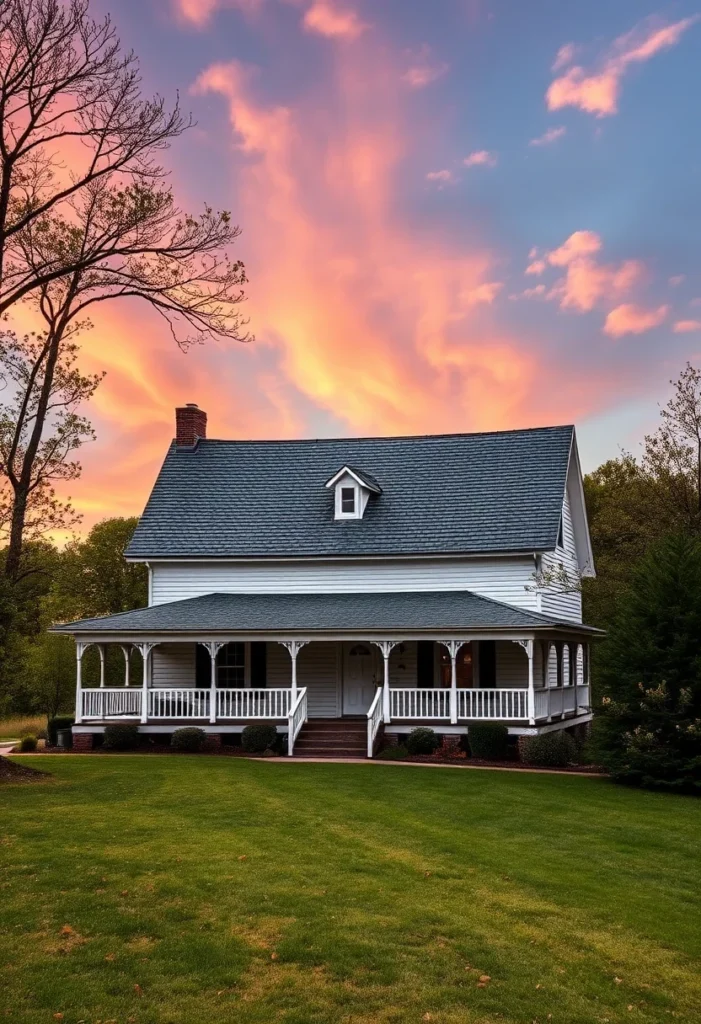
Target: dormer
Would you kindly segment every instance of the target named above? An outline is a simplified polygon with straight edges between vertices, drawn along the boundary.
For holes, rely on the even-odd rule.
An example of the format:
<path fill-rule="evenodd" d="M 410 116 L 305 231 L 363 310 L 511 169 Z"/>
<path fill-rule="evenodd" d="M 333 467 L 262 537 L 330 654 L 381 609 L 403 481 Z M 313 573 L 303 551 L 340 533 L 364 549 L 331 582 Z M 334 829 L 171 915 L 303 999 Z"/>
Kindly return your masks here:
<path fill-rule="evenodd" d="M 352 466 L 345 465 L 326 482 L 325 487 L 334 489 L 335 497 L 335 520 L 354 519 L 362 519 L 370 496 L 382 494 L 379 484 L 368 474 Z"/>

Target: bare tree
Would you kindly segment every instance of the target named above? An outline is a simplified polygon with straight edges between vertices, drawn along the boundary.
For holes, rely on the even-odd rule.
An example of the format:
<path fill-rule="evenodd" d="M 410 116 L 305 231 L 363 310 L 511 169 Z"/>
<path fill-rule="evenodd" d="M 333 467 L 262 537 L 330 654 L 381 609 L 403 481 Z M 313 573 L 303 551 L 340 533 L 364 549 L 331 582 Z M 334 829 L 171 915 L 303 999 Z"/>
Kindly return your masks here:
<path fill-rule="evenodd" d="M 77 365 L 78 347 L 73 338 L 83 325 L 77 323 L 64 329 L 60 323 L 50 326 L 46 334 L 18 337 L 10 333 L 0 339 L 0 379 L 7 396 L 0 409 L 0 530 L 9 540 L 5 563 L 7 576 L 15 582 L 22 574 L 21 561 L 24 542 L 39 539 L 50 531 L 70 529 L 81 519 L 69 500 L 58 498 L 53 484 L 80 476 L 81 466 L 74 456 L 82 444 L 94 437 L 90 422 L 77 410 L 92 396 L 103 375 L 83 375 Z M 62 343 L 56 344 L 56 332 L 63 329 Z"/>
<path fill-rule="evenodd" d="M 62 364 L 62 352 L 89 307 L 114 298 L 142 298 L 164 318 L 180 347 L 212 337 L 248 340 L 239 310 L 246 278 L 242 262 L 229 260 L 227 249 L 240 233 L 228 213 L 206 206 L 198 216 L 180 210 L 158 159 L 162 151 L 191 125 L 176 106 L 168 111 L 162 98 L 142 99 L 139 66 L 133 53 L 123 53 L 109 17 L 98 23 L 89 17 L 87 0 L 2 0 L 0 7 L 0 317 L 7 316 L 18 302 L 31 302 L 48 326 L 40 344 L 23 350 L 27 392 L 6 409 L 5 435 L 9 440 L 2 467 L 12 492 L 11 524 L 6 576 L 17 579 L 27 515 L 35 501 L 48 512 L 49 480 L 61 478 L 57 460 L 62 450 L 68 475 L 79 471 L 68 457 L 70 447 L 56 446 L 51 477 L 42 461 L 43 430 L 52 421 L 51 396 L 56 394 L 54 376 Z M 16 337 L 10 333 L 7 354 L 18 356 Z M 74 427 L 81 422 L 75 403 L 71 408 Z"/>
<path fill-rule="evenodd" d="M 676 381 L 670 381 L 674 386 L 674 394 L 661 413 L 662 424 L 654 434 L 645 437 L 643 467 L 660 486 L 659 492 L 669 507 L 667 511 L 679 527 L 695 532 L 701 532 L 701 371 L 688 363 Z"/>

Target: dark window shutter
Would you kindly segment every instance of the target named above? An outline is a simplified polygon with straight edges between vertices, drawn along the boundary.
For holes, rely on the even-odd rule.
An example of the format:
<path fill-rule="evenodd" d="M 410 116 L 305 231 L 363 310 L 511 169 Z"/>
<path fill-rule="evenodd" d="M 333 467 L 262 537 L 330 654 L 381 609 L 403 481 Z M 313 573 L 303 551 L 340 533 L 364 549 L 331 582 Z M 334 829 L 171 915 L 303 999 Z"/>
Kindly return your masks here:
<path fill-rule="evenodd" d="M 479 684 L 480 688 L 492 688 L 496 687 L 496 641 L 479 641 Z"/>
<path fill-rule="evenodd" d="M 417 685 L 421 688 L 427 688 L 434 687 L 434 641 L 417 641 Z"/>
<path fill-rule="evenodd" d="M 196 643 L 195 668 L 195 682 L 197 688 L 209 688 L 211 684 L 211 661 L 209 652 L 201 643 Z"/>
<path fill-rule="evenodd" d="M 266 642 L 252 642 L 250 645 L 250 679 L 252 688 L 266 688 L 267 684 L 267 665 L 266 661 L 267 651 L 267 647 Z"/>

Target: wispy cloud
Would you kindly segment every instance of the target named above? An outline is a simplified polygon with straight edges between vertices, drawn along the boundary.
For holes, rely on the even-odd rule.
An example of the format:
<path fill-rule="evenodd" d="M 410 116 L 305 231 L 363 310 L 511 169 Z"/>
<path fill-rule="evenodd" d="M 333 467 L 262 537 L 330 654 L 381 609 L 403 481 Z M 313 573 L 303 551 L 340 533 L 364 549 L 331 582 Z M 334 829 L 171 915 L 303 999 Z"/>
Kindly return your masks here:
<path fill-rule="evenodd" d="M 688 319 L 684 320 L 680 320 L 675 322 L 673 326 L 673 331 L 678 334 L 683 333 L 689 333 L 699 331 L 701 331 L 701 321 L 693 319 Z"/>
<path fill-rule="evenodd" d="M 256 14 L 262 7 L 266 0 L 175 0 L 175 8 L 182 19 L 199 28 L 204 28 L 209 22 L 216 11 L 227 8 L 241 11 L 245 14 Z"/>
<path fill-rule="evenodd" d="M 661 51 L 676 45 L 684 34 L 699 18 L 695 15 L 670 24 L 664 24 L 656 17 L 648 18 L 613 42 L 595 68 L 590 70 L 572 63 L 576 52 L 573 44 L 568 44 L 559 51 L 552 70 L 565 72 L 551 82 L 546 94 L 546 103 L 549 110 L 558 110 L 570 105 L 601 118 L 617 113 L 622 78 L 633 65 L 645 62 Z"/>
<path fill-rule="evenodd" d="M 426 174 L 426 181 L 437 183 L 441 185 L 452 184 L 457 183 L 457 178 L 451 170 L 447 169 L 439 169 L 441 170 L 431 171 Z"/>
<path fill-rule="evenodd" d="M 622 304 L 611 310 L 607 315 L 603 330 L 608 335 L 615 338 L 628 334 L 642 334 L 658 326 L 666 319 L 669 309 L 668 305 L 662 305 L 654 309 L 649 309 L 633 304 Z"/>
<path fill-rule="evenodd" d="M 327 37 L 352 41 L 357 40 L 369 26 L 361 20 L 357 12 L 352 9 L 337 7 L 328 0 L 316 0 L 306 12 L 303 21 L 304 26 L 308 31 L 315 32 Z"/>
<path fill-rule="evenodd" d="M 436 60 L 430 47 L 426 43 L 417 51 L 406 50 L 409 66 L 402 76 L 403 80 L 413 88 L 423 88 L 444 76 L 449 70 L 449 63 L 442 61 Z"/>
<path fill-rule="evenodd" d="M 529 145 L 537 147 L 550 145 L 562 137 L 566 134 L 566 129 L 563 125 L 546 130 L 542 135 L 530 140 Z"/>
<path fill-rule="evenodd" d="M 493 167 L 497 165 L 497 155 L 493 152 L 486 150 L 479 150 L 471 153 L 462 161 L 464 166 L 467 168 L 478 166 Z"/>

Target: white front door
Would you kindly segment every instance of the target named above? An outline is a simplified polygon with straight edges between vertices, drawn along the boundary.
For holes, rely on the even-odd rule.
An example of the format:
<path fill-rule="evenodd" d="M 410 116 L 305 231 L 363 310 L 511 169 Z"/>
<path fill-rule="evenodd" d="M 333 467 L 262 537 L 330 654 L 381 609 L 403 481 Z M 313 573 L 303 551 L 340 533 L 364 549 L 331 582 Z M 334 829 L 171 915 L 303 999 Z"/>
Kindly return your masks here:
<path fill-rule="evenodd" d="M 343 703 L 343 715 L 360 715 L 366 713 L 370 707 L 376 691 L 376 671 L 377 659 L 375 646 L 368 643 L 346 643 L 344 648 Z"/>

